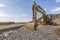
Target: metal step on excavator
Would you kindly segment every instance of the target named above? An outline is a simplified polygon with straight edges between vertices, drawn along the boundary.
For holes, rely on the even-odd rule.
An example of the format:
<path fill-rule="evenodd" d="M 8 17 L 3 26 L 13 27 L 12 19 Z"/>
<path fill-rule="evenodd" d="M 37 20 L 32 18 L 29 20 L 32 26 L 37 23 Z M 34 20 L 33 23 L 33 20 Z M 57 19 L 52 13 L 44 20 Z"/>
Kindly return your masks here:
<path fill-rule="evenodd" d="M 33 14 L 32 21 L 29 22 L 25 24 L 26 28 L 32 29 L 33 30 L 37 30 L 37 26 L 40 24 L 47 25 L 53 25 L 52 18 L 51 14 L 47 15 L 46 16 L 46 12 L 43 10 L 45 9 L 42 9 L 38 4 L 37 6 L 36 2 L 33 2 L 32 7 Z M 42 17 L 38 19 L 37 18 L 37 12 L 40 12 L 42 15 Z"/>

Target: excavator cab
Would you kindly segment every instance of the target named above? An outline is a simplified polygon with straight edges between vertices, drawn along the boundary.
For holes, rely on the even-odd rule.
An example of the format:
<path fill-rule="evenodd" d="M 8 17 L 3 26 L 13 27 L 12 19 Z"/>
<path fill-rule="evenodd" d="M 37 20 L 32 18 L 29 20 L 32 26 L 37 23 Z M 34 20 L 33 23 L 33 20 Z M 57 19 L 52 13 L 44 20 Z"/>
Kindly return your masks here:
<path fill-rule="evenodd" d="M 47 20 L 46 23 L 49 23 L 47 24 L 52 25 L 52 16 L 53 15 L 49 14 L 47 15 L 46 16 Z"/>

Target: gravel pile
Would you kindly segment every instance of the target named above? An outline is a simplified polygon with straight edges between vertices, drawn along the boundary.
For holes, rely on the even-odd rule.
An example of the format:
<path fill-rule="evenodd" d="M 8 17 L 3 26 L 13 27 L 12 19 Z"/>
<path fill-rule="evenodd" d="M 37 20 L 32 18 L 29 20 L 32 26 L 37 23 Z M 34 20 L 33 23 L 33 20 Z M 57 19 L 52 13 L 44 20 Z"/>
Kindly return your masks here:
<path fill-rule="evenodd" d="M 3 36 L 4 35 L 0 34 L 0 40 L 3 40 Z"/>
<path fill-rule="evenodd" d="M 37 29 L 37 31 L 33 31 L 28 29 L 24 27 L 23 27 L 19 29 L 14 31 L 6 32 L 0 35 L 0 40 L 60 40 L 60 36 L 59 38 L 52 30 L 52 26 L 47 25 L 49 26 L 45 26 L 39 25 Z"/>

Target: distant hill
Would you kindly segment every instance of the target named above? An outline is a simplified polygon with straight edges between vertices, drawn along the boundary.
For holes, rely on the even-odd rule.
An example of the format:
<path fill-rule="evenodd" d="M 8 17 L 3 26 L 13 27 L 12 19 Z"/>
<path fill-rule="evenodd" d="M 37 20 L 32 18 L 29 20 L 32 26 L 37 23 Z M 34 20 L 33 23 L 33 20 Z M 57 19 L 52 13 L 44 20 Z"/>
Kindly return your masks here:
<path fill-rule="evenodd" d="M 60 19 L 60 14 L 52 14 L 52 19 L 54 20 L 58 18 Z"/>
<path fill-rule="evenodd" d="M 15 22 L 0 22 L 0 25 L 4 25 L 15 24 Z"/>

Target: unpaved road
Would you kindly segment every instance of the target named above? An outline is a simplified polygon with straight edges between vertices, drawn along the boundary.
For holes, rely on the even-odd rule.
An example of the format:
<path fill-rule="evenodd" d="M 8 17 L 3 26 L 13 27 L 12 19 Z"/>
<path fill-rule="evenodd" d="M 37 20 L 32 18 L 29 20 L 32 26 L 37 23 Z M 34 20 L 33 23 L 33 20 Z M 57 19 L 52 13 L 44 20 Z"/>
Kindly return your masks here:
<path fill-rule="evenodd" d="M 60 38 L 53 30 L 53 26 L 47 25 L 40 25 L 37 27 L 37 31 L 33 31 L 28 29 L 25 27 L 24 26 L 16 30 L 12 31 L 11 30 L 7 32 L 5 32 L 1 34 L 0 35 L 0 40 L 60 40 Z"/>
<path fill-rule="evenodd" d="M 9 30 L 13 31 L 11 30 L 16 30 L 24 26 L 24 24 L 11 24 L 9 25 L 0 25 L 0 34 L 6 31 L 11 31 Z"/>

